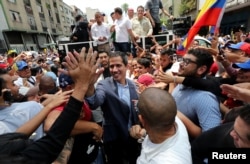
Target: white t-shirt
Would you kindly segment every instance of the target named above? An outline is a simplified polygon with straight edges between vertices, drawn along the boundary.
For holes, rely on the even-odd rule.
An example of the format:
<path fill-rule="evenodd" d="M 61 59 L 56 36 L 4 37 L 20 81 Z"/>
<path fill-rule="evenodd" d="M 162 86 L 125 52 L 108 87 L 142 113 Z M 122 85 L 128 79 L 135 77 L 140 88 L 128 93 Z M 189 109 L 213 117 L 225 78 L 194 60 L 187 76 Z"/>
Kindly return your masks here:
<path fill-rule="evenodd" d="M 34 87 L 36 82 L 36 78 L 33 76 L 31 76 L 31 77 L 27 79 L 27 82 L 29 86 L 25 86 L 28 87 Z M 24 79 L 20 77 L 15 81 L 14 80 L 15 85 L 20 86 L 18 87 L 24 86 Z"/>
<path fill-rule="evenodd" d="M 129 42 L 129 35 L 128 30 L 133 28 L 132 27 L 130 20 L 126 18 L 123 17 L 118 20 L 115 20 L 114 25 L 115 23 L 116 39 L 115 41 L 118 42 Z"/>
<path fill-rule="evenodd" d="M 178 117 L 176 117 L 176 122 L 177 126 L 176 130 L 176 134 L 171 137 L 167 139 L 163 142 L 159 144 L 155 144 L 151 142 L 148 136 L 147 135 L 144 141 L 143 140 L 141 154 L 137 160 L 137 164 L 192 164 L 191 151 L 191 149 L 188 136 L 186 129 L 184 125 Z"/>

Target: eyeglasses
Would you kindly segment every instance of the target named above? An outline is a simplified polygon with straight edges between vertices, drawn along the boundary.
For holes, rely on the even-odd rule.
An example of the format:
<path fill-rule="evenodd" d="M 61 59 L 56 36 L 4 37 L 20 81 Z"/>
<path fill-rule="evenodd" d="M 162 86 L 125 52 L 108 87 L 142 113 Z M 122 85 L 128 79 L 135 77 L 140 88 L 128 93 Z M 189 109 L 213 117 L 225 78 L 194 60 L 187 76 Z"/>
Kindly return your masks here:
<path fill-rule="evenodd" d="M 192 60 L 188 58 L 182 58 L 180 61 L 184 63 L 184 66 L 186 66 L 190 64 L 190 63 L 197 64 L 197 62 Z"/>

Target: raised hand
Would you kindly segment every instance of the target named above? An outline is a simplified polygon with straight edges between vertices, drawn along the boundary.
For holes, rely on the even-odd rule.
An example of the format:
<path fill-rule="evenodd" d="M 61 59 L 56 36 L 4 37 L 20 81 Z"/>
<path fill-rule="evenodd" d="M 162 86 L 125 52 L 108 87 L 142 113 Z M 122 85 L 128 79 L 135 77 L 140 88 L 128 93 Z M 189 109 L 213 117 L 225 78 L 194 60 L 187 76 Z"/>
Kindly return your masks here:
<path fill-rule="evenodd" d="M 159 70 L 159 73 L 156 75 L 155 80 L 156 83 L 163 82 L 168 84 L 169 83 L 173 83 L 174 81 L 174 77 L 172 73 L 171 72 L 165 73 L 163 71 Z"/>
<path fill-rule="evenodd" d="M 83 86 L 88 87 L 92 80 L 92 78 L 95 74 L 98 67 L 98 64 L 96 64 L 96 60 L 97 52 L 93 52 L 93 48 L 89 48 L 89 50 L 87 54 L 85 52 L 85 48 L 82 48 L 80 54 L 75 51 L 74 51 L 73 55 L 70 51 L 68 54 L 65 58 L 66 60 L 67 61 L 63 63 L 64 65 L 67 69 L 68 74 L 73 80 L 76 86 L 80 86 L 79 85 Z"/>
<path fill-rule="evenodd" d="M 243 87 L 238 86 L 234 85 L 222 84 L 221 87 L 222 91 L 227 94 L 227 96 L 235 99 L 243 101 L 249 103 L 250 101 L 250 90 Z"/>
<path fill-rule="evenodd" d="M 41 96 L 41 98 L 45 98 L 45 99 L 42 104 L 45 106 L 47 106 L 52 109 L 68 101 L 71 94 L 72 94 L 73 90 L 68 90 L 70 91 L 66 91 L 64 92 L 60 91 L 53 95 L 51 94 L 45 94 Z"/>

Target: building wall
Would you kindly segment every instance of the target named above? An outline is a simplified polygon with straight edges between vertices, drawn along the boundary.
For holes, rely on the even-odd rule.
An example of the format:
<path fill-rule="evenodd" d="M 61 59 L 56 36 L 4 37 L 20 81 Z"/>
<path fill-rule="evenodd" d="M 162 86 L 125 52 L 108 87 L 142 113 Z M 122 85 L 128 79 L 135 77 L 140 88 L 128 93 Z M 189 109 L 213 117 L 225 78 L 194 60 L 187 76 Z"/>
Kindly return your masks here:
<path fill-rule="evenodd" d="M 0 21 L 1 19 L 0 31 L 2 31 L 6 29 L 8 29 L 8 25 L 6 20 L 5 17 L 5 16 L 1 2 L 0 0 Z M 0 53 L 4 53 L 6 51 L 7 47 L 6 43 L 5 42 L 4 37 L 2 33 L 0 33 Z"/>
<path fill-rule="evenodd" d="M 61 0 L 0 0 L 1 7 L 0 12 L 0 19 L 1 21 L 0 28 L 2 32 L 0 35 L 0 48 L 2 47 L 1 40 L 5 40 L 9 49 L 15 47 L 19 50 L 26 49 L 38 49 L 43 48 L 45 44 L 53 42 L 59 36 L 68 36 L 71 34 L 70 25 L 74 24 L 74 15 L 72 7 L 66 4 Z M 79 13 L 83 12 L 79 9 L 77 9 Z"/>

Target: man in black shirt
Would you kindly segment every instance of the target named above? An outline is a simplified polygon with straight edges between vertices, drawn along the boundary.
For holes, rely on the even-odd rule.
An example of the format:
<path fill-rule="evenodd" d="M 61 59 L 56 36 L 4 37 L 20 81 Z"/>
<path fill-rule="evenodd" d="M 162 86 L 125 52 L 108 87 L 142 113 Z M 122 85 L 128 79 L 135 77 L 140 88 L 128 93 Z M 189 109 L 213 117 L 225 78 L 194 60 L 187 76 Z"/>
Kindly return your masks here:
<path fill-rule="evenodd" d="M 89 28 L 88 25 L 89 25 L 88 21 L 84 20 L 84 17 L 81 15 L 77 15 L 75 18 L 76 24 L 73 29 L 70 38 L 73 43 L 78 42 L 89 42 L 90 40 L 89 32 Z M 85 47 L 86 49 L 86 51 L 88 51 L 89 45 L 89 43 L 78 43 L 80 44 L 75 44 L 70 46 L 69 49 L 70 51 L 75 50 L 79 52 L 80 52 L 82 47 Z"/>

